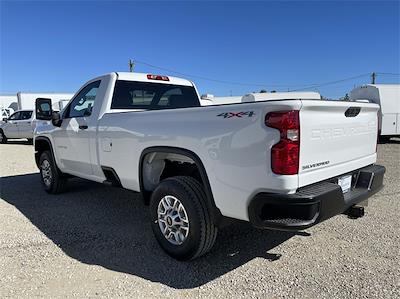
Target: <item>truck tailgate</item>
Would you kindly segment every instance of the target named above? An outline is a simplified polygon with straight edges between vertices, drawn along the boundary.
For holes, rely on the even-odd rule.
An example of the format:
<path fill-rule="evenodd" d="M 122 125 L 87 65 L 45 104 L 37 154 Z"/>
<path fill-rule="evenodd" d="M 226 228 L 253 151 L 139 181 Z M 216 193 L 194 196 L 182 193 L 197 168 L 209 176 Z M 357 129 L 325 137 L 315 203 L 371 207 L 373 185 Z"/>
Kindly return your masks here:
<path fill-rule="evenodd" d="M 299 173 L 299 187 L 311 184 L 315 182 L 330 178 L 365 166 L 374 163 L 376 159 L 377 125 L 377 113 L 379 106 L 375 104 L 354 102 L 324 101 L 303 100 L 300 112 L 300 150 Z"/>

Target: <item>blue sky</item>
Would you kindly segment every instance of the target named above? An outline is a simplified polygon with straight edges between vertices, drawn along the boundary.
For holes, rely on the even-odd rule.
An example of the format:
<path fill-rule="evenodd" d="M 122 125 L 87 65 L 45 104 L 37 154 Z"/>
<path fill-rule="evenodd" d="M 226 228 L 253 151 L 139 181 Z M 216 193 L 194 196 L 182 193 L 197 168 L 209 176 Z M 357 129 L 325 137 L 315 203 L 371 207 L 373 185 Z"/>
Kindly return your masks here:
<path fill-rule="evenodd" d="M 73 92 L 91 77 L 114 71 L 127 71 L 129 58 L 183 73 L 213 79 L 263 85 L 249 85 L 227 84 L 191 77 L 202 93 L 212 93 L 218 95 L 238 95 L 264 88 L 268 90 L 284 90 L 302 88 L 309 84 L 323 83 L 373 72 L 400 73 L 400 2 L 367 1 L 347 2 L 133 2 L 19 2 L 1 2 L 0 6 L 1 14 L 0 93 L 10 93 L 21 91 L 54 91 Z M 370 82 L 368 75 L 360 78 L 317 88 L 323 95 L 334 98 L 342 96 L 355 85 Z M 159 70 L 137 63 L 135 71 L 175 75 L 171 72 Z M 399 82 L 400 77 L 393 75 L 379 75 L 377 80 L 382 83 Z"/>

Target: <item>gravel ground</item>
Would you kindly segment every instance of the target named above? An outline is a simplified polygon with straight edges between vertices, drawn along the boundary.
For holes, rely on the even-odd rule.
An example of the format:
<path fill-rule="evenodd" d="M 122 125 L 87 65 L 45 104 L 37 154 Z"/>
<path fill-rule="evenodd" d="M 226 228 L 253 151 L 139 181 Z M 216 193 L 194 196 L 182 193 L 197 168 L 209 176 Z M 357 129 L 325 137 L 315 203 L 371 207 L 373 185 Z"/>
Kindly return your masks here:
<path fill-rule="evenodd" d="M 193 297 L 216 298 L 238 297 L 271 298 L 293 297 L 308 298 L 400 298 L 400 140 L 394 140 L 390 143 L 379 145 L 379 162 L 387 167 L 384 189 L 370 200 L 366 216 L 353 221 L 343 216 L 338 216 L 299 234 L 256 230 L 246 223 L 235 223 L 221 230 L 215 246 L 210 254 L 192 262 L 179 263 L 168 257 L 158 246 L 151 232 L 147 208 L 142 204 L 138 194 L 78 179 L 71 180 L 68 193 L 52 196 L 45 193 L 40 184 L 38 172 L 33 159 L 33 147 L 18 141 L 0 146 L 1 195 L 0 202 L 0 298 L 65 297 L 171 297 L 178 298 Z"/>

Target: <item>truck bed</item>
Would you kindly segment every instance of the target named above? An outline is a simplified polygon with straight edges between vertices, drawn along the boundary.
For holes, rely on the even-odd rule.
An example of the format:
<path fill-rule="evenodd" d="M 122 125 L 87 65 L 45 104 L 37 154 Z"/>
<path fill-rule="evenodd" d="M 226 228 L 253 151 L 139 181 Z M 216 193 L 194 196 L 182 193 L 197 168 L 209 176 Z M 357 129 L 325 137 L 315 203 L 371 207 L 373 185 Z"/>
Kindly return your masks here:
<path fill-rule="evenodd" d="M 254 192 L 294 193 L 298 188 L 374 163 L 376 159 L 376 121 L 377 105 L 365 103 L 324 101 L 318 100 L 278 100 L 272 101 L 154 111 L 131 111 L 105 113 L 99 122 L 99 159 L 102 165 L 113 167 L 118 173 L 124 187 L 134 190 L 140 190 L 139 179 L 131 174 L 131 170 L 139 167 L 138 158 L 144 149 L 152 146 L 185 148 L 196 154 L 205 166 L 216 203 L 224 211 L 224 215 L 241 219 L 248 220 L 245 210 L 249 200 Z M 270 111 L 282 111 L 284 110 L 300 110 L 300 165 L 299 173 L 294 175 L 275 175 L 271 169 L 270 148 L 280 140 L 279 130 L 265 126 L 265 115 Z M 346 117 L 345 112 L 351 107 L 360 110 L 357 116 Z M 103 147 L 110 141 L 113 145 L 111 152 Z M 246 182 L 239 185 L 232 184 L 232 182 Z"/>

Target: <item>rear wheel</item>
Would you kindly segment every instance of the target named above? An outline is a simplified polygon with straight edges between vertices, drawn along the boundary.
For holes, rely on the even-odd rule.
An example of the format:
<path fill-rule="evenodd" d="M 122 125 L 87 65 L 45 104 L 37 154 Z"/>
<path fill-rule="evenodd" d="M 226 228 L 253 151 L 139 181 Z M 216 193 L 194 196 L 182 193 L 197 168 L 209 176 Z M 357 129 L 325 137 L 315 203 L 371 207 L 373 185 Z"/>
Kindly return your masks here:
<path fill-rule="evenodd" d="M 63 173 L 59 170 L 54 161 L 53 157 L 49 151 L 44 151 L 40 157 L 39 164 L 40 168 L 41 180 L 46 192 L 53 194 L 57 194 L 63 192 L 65 188 L 66 182 L 67 180 Z"/>
<path fill-rule="evenodd" d="M 0 143 L 7 143 L 7 138 L 2 130 L 0 130 Z"/>
<path fill-rule="evenodd" d="M 387 143 L 389 142 L 391 137 L 389 136 L 381 136 L 383 135 L 379 136 L 379 142 L 382 143 Z"/>
<path fill-rule="evenodd" d="M 156 238 L 161 247 L 171 256 L 179 260 L 188 260 L 196 258 L 208 252 L 212 247 L 215 241 L 217 234 L 217 228 L 212 221 L 210 212 L 207 207 L 206 202 L 206 197 L 203 186 L 194 178 L 186 176 L 178 176 L 163 180 L 153 192 L 150 202 L 150 208 L 152 224 L 152 228 Z"/>

